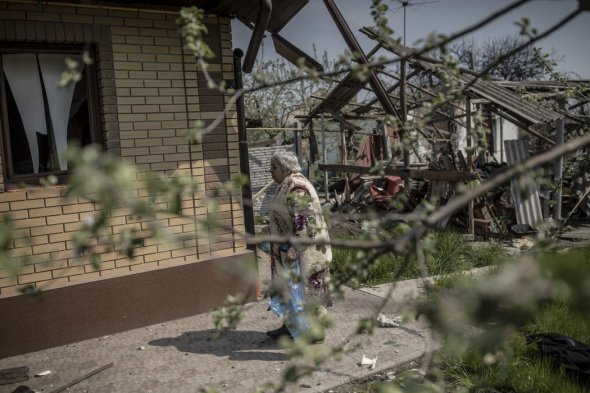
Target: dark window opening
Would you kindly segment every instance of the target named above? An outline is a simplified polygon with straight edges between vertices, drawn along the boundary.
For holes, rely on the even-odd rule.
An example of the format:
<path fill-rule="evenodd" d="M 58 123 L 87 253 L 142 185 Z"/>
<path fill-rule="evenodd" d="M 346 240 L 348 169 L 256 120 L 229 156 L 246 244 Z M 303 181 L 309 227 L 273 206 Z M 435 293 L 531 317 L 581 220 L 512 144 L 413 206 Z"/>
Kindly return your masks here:
<path fill-rule="evenodd" d="M 95 89 L 94 73 L 92 68 L 82 64 L 82 50 L 50 51 L 20 49 L 15 51 L 4 51 L 0 48 L 1 100 L 4 159 L 6 166 L 6 179 L 20 181 L 30 179 L 34 181 L 50 174 L 68 174 L 67 145 L 72 142 L 82 146 L 97 142 L 98 131 L 96 126 Z M 80 65 L 80 79 L 64 87 L 58 86 L 57 81 L 66 69 L 65 58 L 75 59 Z"/>

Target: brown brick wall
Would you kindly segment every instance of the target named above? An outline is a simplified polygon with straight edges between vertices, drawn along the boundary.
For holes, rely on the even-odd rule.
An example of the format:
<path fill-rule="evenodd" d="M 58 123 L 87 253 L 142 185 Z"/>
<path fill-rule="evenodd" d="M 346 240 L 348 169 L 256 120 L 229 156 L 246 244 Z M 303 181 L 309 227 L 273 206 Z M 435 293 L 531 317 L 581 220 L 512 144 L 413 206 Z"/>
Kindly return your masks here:
<path fill-rule="evenodd" d="M 229 97 L 217 91 L 209 89 L 192 56 L 183 52 L 175 13 L 98 8 L 28 4 L 0 0 L 0 42 L 89 43 L 96 45 L 101 113 L 100 118 L 105 150 L 121 156 L 124 160 L 137 166 L 139 172 L 170 175 L 181 172 L 193 175 L 201 187 L 196 195 L 183 201 L 183 213 L 204 218 L 211 213 L 209 203 L 214 194 L 214 189 L 239 172 L 236 114 L 231 112 L 215 130 L 204 137 L 203 145 L 189 147 L 183 134 L 194 119 L 210 123 L 222 111 Z M 32 283 L 45 289 L 182 264 L 243 251 L 244 243 L 226 228 L 234 226 L 238 231 L 243 231 L 243 215 L 239 191 L 234 189 L 231 196 L 223 194 L 217 207 L 219 220 L 215 228 L 197 227 L 198 238 L 177 244 L 159 244 L 150 238 L 131 260 L 111 251 L 101 254 L 103 270 L 96 272 L 92 266 L 75 258 L 70 237 L 96 209 L 88 200 L 68 200 L 63 198 L 64 188 L 13 187 L 8 191 L 0 192 L 0 212 L 9 212 L 14 222 L 13 255 L 26 263 L 16 283 L 0 269 L 0 298 L 14 294 L 19 285 Z M 230 19 L 210 16 L 206 19 L 209 30 L 208 42 L 217 56 L 211 61 L 210 72 L 215 79 L 233 80 Z M 136 221 L 122 208 L 112 214 L 110 232 L 115 234 L 130 226 L 144 231 L 151 223 Z M 195 235 L 194 219 L 163 216 L 156 219 L 174 234 Z M 138 196 L 146 196 L 138 181 L 135 186 Z M 0 162 L 0 181 L 4 182 L 3 167 Z"/>

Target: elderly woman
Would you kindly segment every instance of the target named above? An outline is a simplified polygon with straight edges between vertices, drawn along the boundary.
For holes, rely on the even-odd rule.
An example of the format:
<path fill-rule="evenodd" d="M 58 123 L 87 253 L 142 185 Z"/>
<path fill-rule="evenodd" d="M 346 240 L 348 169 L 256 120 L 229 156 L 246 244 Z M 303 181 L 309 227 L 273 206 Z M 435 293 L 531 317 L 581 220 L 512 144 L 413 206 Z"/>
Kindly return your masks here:
<path fill-rule="evenodd" d="M 271 310 L 285 321 L 280 328 L 266 332 L 270 337 L 275 338 L 285 335 L 297 338 L 309 333 L 311 325 L 304 312 L 304 306 L 312 301 L 319 303 L 320 308 L 332 305 L 326 286 L 329 276 L 328 264 L 332 257 L 330 246 L 325 244 L 309 245 L 285 242 L 281 244 L 273 243 L 271 247 L 271 273 L 273 281 L 270 305 Z M 272 235 L 285 236 L 295 236 L 327 241 L 329 237 L 318 196 L 312 184 L 300 173 L 301 169 L 296 156 L 291 152 L 278 151 L 271 157 L 270 170 L 273 179 L 278 185 L 270 210 L 270 230 Z M 316 336 L 311 341 L 320 341 L 324 338 Z M 282 279 L 283 285 L 279 285 Z"/>

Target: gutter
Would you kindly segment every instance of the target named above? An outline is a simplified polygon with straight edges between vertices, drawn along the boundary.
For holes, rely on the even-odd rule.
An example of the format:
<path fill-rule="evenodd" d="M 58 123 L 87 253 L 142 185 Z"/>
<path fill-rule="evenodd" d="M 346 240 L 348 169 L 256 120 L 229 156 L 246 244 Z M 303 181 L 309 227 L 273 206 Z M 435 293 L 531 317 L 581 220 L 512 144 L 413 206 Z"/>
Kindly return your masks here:
<path fill-rule="evenodd" d="M 272 9 L 272 0 L 259 0 L 259 6 L 257 18 L 253 33 L 245 56 L 243 61 L 242 72 L 249 73 L 252 71 L 254 63 L 266 29 L 270 20 Z"/>

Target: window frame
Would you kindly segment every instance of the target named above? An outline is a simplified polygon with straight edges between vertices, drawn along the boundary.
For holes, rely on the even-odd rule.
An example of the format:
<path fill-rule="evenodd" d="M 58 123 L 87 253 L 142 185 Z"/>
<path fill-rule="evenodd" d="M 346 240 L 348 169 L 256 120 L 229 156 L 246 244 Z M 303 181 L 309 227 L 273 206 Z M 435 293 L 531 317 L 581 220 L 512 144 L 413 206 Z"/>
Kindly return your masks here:
<path fill-rule="evenodd" d="M 98 78 L 96 49 L 95 45 L 75 44 L 22 43 L 0 41 L 0 71 L 2 71 L 2 60 L 1 55 L 6 54 L 33 53 L 50 53 L 80 55 L 85 51 L 89 52 L 90 57 L 94 60 L 93 64 L 86 65 L 86 88 L 88 99 L 88 108 L 91 144 L 103 145 L 100 117 L 101 112 L 99 96 L 99 82 Z M 40 186 L 40 180 L 54 174 L 57 178 L 59 184 L 63 184 L 71 172 L 70 170 L 46 172 L 37 174 L 15 175 L 13 167 L 9 124 L 6 94 L 5 78 L 0 72 L 0 148 L 2 153 L 3 175 L 5 188 L 22 188 L 23 184 Z"/>

